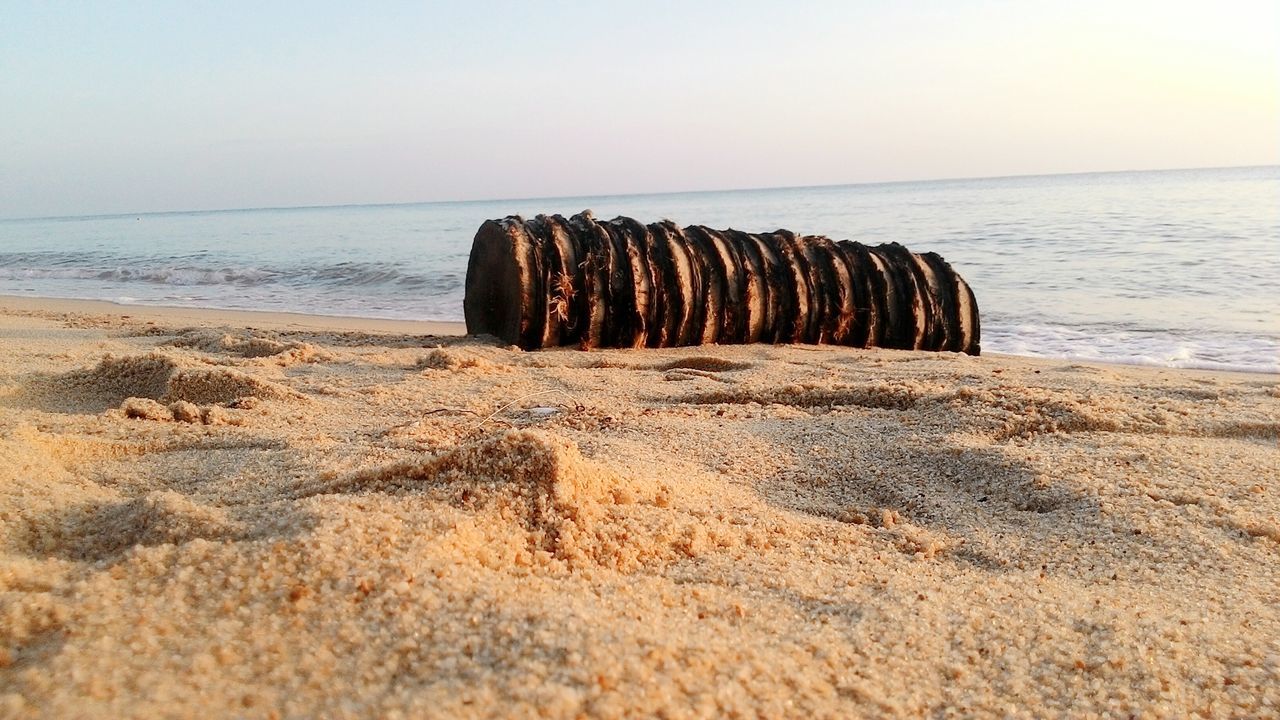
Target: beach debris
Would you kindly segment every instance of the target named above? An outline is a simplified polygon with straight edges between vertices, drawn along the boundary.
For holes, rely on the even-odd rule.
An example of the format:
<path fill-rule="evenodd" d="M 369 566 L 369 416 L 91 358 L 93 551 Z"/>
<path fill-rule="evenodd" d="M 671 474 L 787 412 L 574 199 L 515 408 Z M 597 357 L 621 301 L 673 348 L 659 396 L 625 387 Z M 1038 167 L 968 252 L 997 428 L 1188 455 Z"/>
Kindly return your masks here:
<path fill-rule="evenodd" d="M 531 398 L 555 394 L 563 395 L 571 403 L 570 408 L 575 412 L 581 412 L 586 409 L 584 405 L 562 389 L 551 389 L 525 394 L 504 404 L 484 419 L 476 427 L 476 431 L 491 421 L 495 421 L 505 411 L 522 402 Z M 525 410 L 533 418 L 545 418 L 555 414 L 560 408 L 545 406 L 535 406 Z"/>
<path fill-rule="evenodd" d="M 625 216 L 601 222 L 586 211 L 571 217 L 541 214 L 529 220 L 516 216 L 483 222 L 474 239 L 467 271 L 464 311 L 469 334 L 489 334 L 527 350 L 561 346 L 630 348 L 752 343 L 802 343 L 980 353 L 980 332 L 977 302 L 968 284 L 936 253 L 913 254 L 897 242 L 872 246 L 779 230 L 758 234 L 693 225 L 683 228 L 667 220 L 646 225 Z"/>

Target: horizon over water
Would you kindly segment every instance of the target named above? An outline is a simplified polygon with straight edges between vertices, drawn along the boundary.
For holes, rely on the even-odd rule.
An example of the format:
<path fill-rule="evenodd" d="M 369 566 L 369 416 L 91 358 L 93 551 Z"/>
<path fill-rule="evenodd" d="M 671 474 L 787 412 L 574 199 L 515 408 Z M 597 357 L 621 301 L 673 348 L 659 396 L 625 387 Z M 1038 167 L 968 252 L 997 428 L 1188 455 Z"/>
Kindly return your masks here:
<path fill-rule="evenodd" d="M 691 195 L 858 188 L 898 185 L 992 181 L 1030 180 L 1079 176 L 1130 175 L 1144 174 L 1259 170 L 1280 169 L 1280 165 L 1226 166 L 1132 170 L 1111 170 L 970 177 L 949 177 L 906 180 L 884 180 L 812 185 L 793 185 L 708 189 L 693 189 L 658 192 L 642 192 L 588 195 L 558 195 L 499 198 L 459 199 L 384 202 L 362 202 L 298 205 L 269 205 L 238 208 L 228 208 L 180 209 L 23 216 L 0 216 L 0 223 L 13 222 L 104 219 L 172 215 L 202 215 L 223 213 L 409 207 L 417 206 L 547 202 L 601 199 L 662 197 Z"/>
<path fill-rule="evenodd" d="M 972 285 L 980 307 L 983 351 L 1178 367 L 1280 372 L 1280 165 L 1238 168 L 1112 172 L 631 195 L 193 211 L 0 220 L 0 294 L 109 300 L 129 304 L 260 310 L 416 320 L 462 320 L 463 284 L 472 235 L 484 220 L 512 214 L 574 213 L 590 208 L 602 220 L 618 215 L 753 231 L 784 229 L 871 244 L 898 241 L 917 252 L 938 251 Z"/>

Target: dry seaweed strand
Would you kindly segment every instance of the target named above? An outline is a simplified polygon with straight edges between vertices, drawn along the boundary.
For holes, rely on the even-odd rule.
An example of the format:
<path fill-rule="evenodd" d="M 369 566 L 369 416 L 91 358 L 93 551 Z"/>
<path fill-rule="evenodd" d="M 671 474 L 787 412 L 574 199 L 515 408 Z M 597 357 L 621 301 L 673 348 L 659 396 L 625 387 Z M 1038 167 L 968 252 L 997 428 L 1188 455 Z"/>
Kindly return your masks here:
<path fill-rule="evenodd" d="M 559 389 L 550 389 L 526 394 L 516 398 L 506 403 L 482 420 L 475 426 L 475 430 L 479 430 L 487 423 L 494 420 L 503 412 L 507 409 L 519 403 L 531 398 L 553 394 L 559 394 L 563 395 L 573 403 L 573 408 L 576 412 L 580 412 L 586 409 L 584 405 L 566 391 Z"/>

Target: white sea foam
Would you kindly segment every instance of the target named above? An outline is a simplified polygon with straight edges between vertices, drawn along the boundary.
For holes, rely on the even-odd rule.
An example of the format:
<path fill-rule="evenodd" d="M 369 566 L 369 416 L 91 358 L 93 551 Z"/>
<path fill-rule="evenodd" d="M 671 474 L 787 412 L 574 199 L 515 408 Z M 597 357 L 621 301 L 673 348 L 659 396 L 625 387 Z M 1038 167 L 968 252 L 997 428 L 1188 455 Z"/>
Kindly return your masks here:
<path fill-rule="evenodd" d="M 1009 325 L 989 324 L 983 328 L 983 350 L 1007 354 L 1095 361 L 1189 369 L 1207 369 L 1270 373 L 1280 373 L 1280 338 L 1229 332 L 1203 332 L 1192 335 L 1177 331 L 1160 332 L 1127 330 L 1090 325 L 1082 327 L 1042 324 Z"/>

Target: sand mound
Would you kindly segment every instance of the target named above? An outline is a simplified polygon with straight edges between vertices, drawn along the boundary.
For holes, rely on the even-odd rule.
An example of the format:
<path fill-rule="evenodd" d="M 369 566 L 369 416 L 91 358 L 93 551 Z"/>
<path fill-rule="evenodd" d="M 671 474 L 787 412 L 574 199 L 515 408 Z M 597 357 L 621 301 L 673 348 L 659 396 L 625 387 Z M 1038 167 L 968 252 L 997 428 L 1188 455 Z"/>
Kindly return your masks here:
<path fill-rule="evenodd" d="M 25 550 L 30 544 L 31 529 L 39 524 L 39 518 L 46 517 L 60 507 L 64 497 L 83 497 L 104 502 L 113 496 L 110 492 L 73 476 L 57 455 L 55 443 L 31 427 L 20 427 L 0 439 L 0 548 L 11 550 Z"/>
<path fill-rule="evenodd" d="M 242 333 L 237 334 L 205 330 L 190 331 L 161 345 L 169 347 L 194 349 L 205 353 L 227 355 L 245 359 L 266 360 L 271 364 L 286 366 L 302 363 L 321 362 L 332 358 L 332 354 L 312 344 L 303 342 L 285 342 L 274 338 Z"/>
<path fill-rule="evenodd" d="M 670 503 L 670 489 L 658 483 L 625 478 L 583 457 L 573 442 L 540 431 L 516 430 L 459 447 L 428 460 L 406 462 L 347 475 L 324 488 L 329 492 L 403 492 L 429 495 L 452 506 L 517 523 L 525 530 L 531 549 L 544 551 L 561 560 L 619 565 L 624 558 L 635 559 L 638 549 L 623 550 L 619 545 L 628 542 L 625 530 L 615 523 L 625 514 L 616 509 L 635 504 L 666 508 Z"/>
<path fill-rule="evenodd" d="M 930 388 L 912 381 L 868 383 L 846 386 L 824 387 L 797 384 L 751 389 L 746 388 L 704 393 L 695 393 L 682 398 L 682 402 L 699 405 L 736 404 L 782 405 L 803 408 L 824 408 L 846 406 L 902 410 L 912 407 L 923 398 L 928 396 Z"/>
<path fill-rule="evenodd" d="M 724 372 L 750 369 L 754 366 L 749 363 L 739 362 L 717 357 L 705 356 L 707 357 L 692 357 L 680 359 L 658 365 L 655 369 L 662 370 L 689 369 L 711 372 Z"/>
<path fill-rule="evenodd" d="M 852 384 L 819 384 L 801 383 L 760 387 L 743 387 L 685 395 L 679 401 L 693 405 L 750 405 L 791 407 L 818 414 L 838 409 L 859 408 L 911 412 L 922 422 L 946 424 L 956 417 L 964 417 L 968 431 L 981 431 L 997 441 L 1023 440 L 1042 435 L 1100 432 L 1111 433 L 1273 438 L 1280 434 L 1280 425 L 1262 415 L 1238 418 L 1231 421 L 1206 424 L 1168 400 L 1136 408 L 1128 396 L 1104 392 L 1085 393 L 1055 388 L 999 387 L 955 387 L 906 379 Z"/>
<path fill-rule="evenodd" d="M 199 404 L 218 404 L 236 401 L 242 398 L 250 397 L 262 400 L 296 400 L 303 399 L 302 395 L 280 384 L 263 380 L 231 369 L 220 368 L 216 369 L 187 369 L 177 371 L 169 378 L 165 394 L 159 399 L 170 402 L 183 401 Z"/>
<path fill-rule="evenodd" d="M 627 362 L 619 359 L 614 355 L 588 361 L 582 367 L 593 369 L 619 369 L 641 371 L 659 371 L 690 370 L 708 373 L 717 373 L 754 369 L 755 364 L 748 362 L 742 362 L 711 356 L 695 356 L 680 358 L 655 364 L 643 362 Z"/>
<path fill-rule="evenodd" d="M 76 560 L 95 561 L 110 558 L 138 545 L 180 544 L 197 538 L 220 539 L 234 534 L 237 527 L 222 509 L 198 505 L 179 493 L 171 491 L 159 491 L 121 502 L 95 503 L 78 506 L 59 514 L 49 515 L 43 522 L 32 525 L 28 543 L 32 553 L 53 555 Z"/>
<path fill-rule="evenodd" d="M 69 373 L 58 377 L 46 394 L 61 396 L 70 407 L 87 406 L 100 410 L 120 406 L 131 398 L 149 399 L 163 403 L 187 402 L 202 405 L 231 403 L 244 398 L 255 398 L 261 400 L 300 400 L 304 396 L 284 386 L 226 367 L 185 367 L 177 360 L 161 353 L 154 352 L 146 355 L 117 357 L 108 355 L 94 368 Z M 142 410 L 140 416 L 146 416 L 148 411 Z"/>
<path fill-rule="evenodd" d="M 179 369 L 175 361 L 161 354 L 152 353 L 140 356 L 118 357 L 107 355 L 93 369 L 71 372 L 61 377 L 62 387 L 90 402 L 107 407 L 116 406 L 129 397 L 141 397 L 159 400 L 167 395 L 169 379 Z"/>
<path fill-rule="evenodd" d="M 128 457 L 129 451 L 117 444 L 44 433 L 27 427 L 18 429 L 0 443 L 0 548 L 26 555 L 52 556 L 76 560 L 95 560 L 110 557 L 134 545 L 177 543 L 197 537 L 224 537 L 233 527 L 223 510 L 196 505 L 177 492 L 151 492 L 133 499 L 122 499 L 118 491 L 88 479 L 81 468 Z"/>
<path fill-rule="evenodd" d="M 975 427 L 985 426 L 996 440 L 1027 439 L 1041 435 L 1083 433 L 1114 433 L 1170 435 L 1192 435 L 1213 434 L 1215 428 L 1203 426 L 1193 414 L 1166 399 L 1136 407 L 1131 396 L 1102 391 L 1086 392 L 1056 388 L 996 388 L 962 388 L 939 398 L 949 406 L 973 417 Z"/>
<path fill-rule="evenodd" d="M 416 362 L 416 368 L 426 370 L 440 370 L 455 371 L 470 368 L 485 368 L 490 367 L 492 363 L 471 353 L 461 351 L 438 348 Z"/>

